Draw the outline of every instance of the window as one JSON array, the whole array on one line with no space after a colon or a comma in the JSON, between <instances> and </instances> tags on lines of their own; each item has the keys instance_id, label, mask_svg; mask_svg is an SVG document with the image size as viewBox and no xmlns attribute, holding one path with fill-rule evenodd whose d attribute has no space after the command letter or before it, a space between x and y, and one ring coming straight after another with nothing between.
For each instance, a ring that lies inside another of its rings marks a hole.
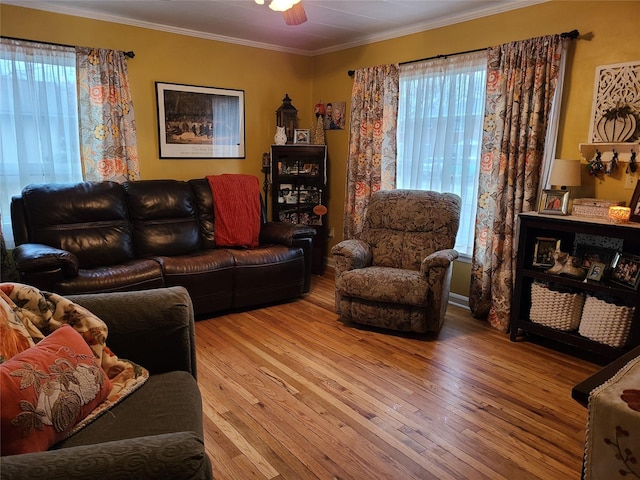
<instances>
[{"instance_id":1,"label":"window","mask_svg":"<svg viewBox=\"0 0 640 480\"><path fill-rule=\"evenodd\" d=\"M473 249L475 217L476 212L486 81L486 51L458 56L404 65L400 66L400 82L397 137L398 150L397 171L397 188L405 188L457 193L462 199L461 219L455 247L462 256L471 257Z\"/></svg>"},{"instance_id":2,"label":"window","mask_svg":"<svg viewBox=\"0 0 640 480\"><path fill-rule=\"evenodd\" d=\"M0 45L0 213L2 217L2 230L8 249L14 246L10 218L10 202L13 195L19 194L23 187L31 183L62 182L82 181L82 173L79 146L75 48L18 41L2 38Z\"/></svg>"}]
</instances>

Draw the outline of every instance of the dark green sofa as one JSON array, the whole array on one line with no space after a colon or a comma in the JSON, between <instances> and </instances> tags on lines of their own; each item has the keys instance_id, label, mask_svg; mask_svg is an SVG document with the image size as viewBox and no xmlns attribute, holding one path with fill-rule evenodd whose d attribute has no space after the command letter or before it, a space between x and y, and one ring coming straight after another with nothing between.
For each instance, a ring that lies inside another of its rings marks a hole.
<instances>
[{"instance_id":1,"label":"dark green sofa","mask_svg":"<svg viewBox=\"0 0 640 480\"><path fill-rule=\"evenodd\" d=\"M156 480L213 479L211 464L205 451L203 434L202 403L197 383L194 317L190 296L182 286L140 291L67 296L73 301L89 309L107 323L109 330L107 345L118 357L128 359L148 369L151 375L144 385L86 427L45 452L0 457L1 480L74 479L108 480L115 479Z\"/></svg>"}]
</instances>

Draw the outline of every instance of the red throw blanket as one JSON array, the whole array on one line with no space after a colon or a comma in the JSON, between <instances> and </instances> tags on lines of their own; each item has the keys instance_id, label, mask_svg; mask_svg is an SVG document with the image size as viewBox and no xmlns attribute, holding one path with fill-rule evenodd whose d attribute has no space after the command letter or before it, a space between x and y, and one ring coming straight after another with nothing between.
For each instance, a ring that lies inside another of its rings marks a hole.
<instances>
[{"instance_id":1,"label":"red throw blanket","mask_svg":"<svg viewBox=\"0 0 640 480\"><path fill-rule=\"evenodd\" d=\"M259 237L261 218L260 187L258 178L252 175L235 174L209 175L207 178L213 195L215 242L218 247L257 247L259 243Z\"/></svg>"}]
</instances>

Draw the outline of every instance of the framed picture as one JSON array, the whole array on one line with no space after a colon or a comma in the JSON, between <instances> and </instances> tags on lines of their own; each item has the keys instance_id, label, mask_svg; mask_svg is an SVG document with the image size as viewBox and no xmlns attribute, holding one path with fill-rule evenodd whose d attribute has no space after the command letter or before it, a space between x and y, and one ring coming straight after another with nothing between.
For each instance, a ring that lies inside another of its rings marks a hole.
<instances>
[{"instance_id":1,"label":"framed picture","mask_svg":"<svg viewBox=\"0 0 640 480\"><path fill-rule=\"evenodd\" d=\"M617 253L612 264L612 268L611 281L629 288L637 289L640 279L640 256L622 253Z\"/></svg>"},{"instance_id":2,"label":"framed picture","mask_svg":"<svg viewBox=\"0 0 640 480\"><path fill-rule=\"evenodd\" d=\"M539 207L538 213L546 214L567 215L568 211L569 192L564 190L543 190Z\"/></svg>"},{"instance_id":3,"label":"framed picture","mask_svg":"<svg viewBox=\"0 0 640 480\"><path fill-rule=\"evenodd\" d=\"M592 264L595 262L605 264L605 266L611 265L617 251L604 248L578 244L574 256L580 260L580 266L586 269L590 269Z\"/></svg>"},{"instance_id":4,"label":"framed picture","mask_svg":"<svg viewBox=\"0 0 640 480\"><path fill-rule=\"evenodd\" d=\"M592 262L586 277L587 280L592 281L600 281L604 273L606 268L606 264L598 262Z\"/></svg>"},{"instance_id":5,"label":"framed picture","mask_svg":"<svg viewBox=\"0 0 640 480\"><path fill-rule=\"evenodd\" d=\"M541 237L537 237L536 239L534 251L534 256L532 264L535 267L550 267L554 265L554 258L553 256L555 251L560 249L561 241L555 238Z\"/></svg>"},{"instance_id":6,"label":"framed picture","mask_svg":"<svg viewBox=\"0 0 640 480\"><path fill-rule=\"evenodd\" d=\"M308 129L295 129L294 136L294 143L297 144L309 144L310 142L310 130Z\"/></svg>"},{"instance_id":7,"label":"framed picture","mask_svg":"<svg viewBox=\"0 0 640 480\"><path fill-rule=\"evenodd\" d=\"M640 182L637 182L630 204L629 203L630 209L630 220L633 222L640 222Z\"/></svg>"},{"instance_id":8,"label":"framed picture","mask_svg":"<svg viewBox=\"0 0 640 480\"><path fill-rule=\"evenodd\" d=\"M244 91L209 87L156 82L159 141L159 158L182 159L245 158L245 128Z\"/></svg>"}]
</instances>

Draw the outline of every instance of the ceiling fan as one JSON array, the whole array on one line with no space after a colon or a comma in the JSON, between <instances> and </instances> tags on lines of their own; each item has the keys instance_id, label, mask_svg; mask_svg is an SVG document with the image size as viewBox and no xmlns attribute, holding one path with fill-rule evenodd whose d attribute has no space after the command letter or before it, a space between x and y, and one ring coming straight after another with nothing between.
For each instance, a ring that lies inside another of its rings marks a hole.
<instances>
[{"instance_id":1,"label":"ceiling fan","mask_svg":"<svg viewBox=\"0 0 640 480\"><path fill-rule=\"evenodd\" d=\"M271 0L268 7L275 11L279 11L283 13L284 20L287 25L299 25L307 21L306 13L301 3L301 0ZM256 4L263 5L265 0L255 0Z\"/></svg>"}]
</instances>

